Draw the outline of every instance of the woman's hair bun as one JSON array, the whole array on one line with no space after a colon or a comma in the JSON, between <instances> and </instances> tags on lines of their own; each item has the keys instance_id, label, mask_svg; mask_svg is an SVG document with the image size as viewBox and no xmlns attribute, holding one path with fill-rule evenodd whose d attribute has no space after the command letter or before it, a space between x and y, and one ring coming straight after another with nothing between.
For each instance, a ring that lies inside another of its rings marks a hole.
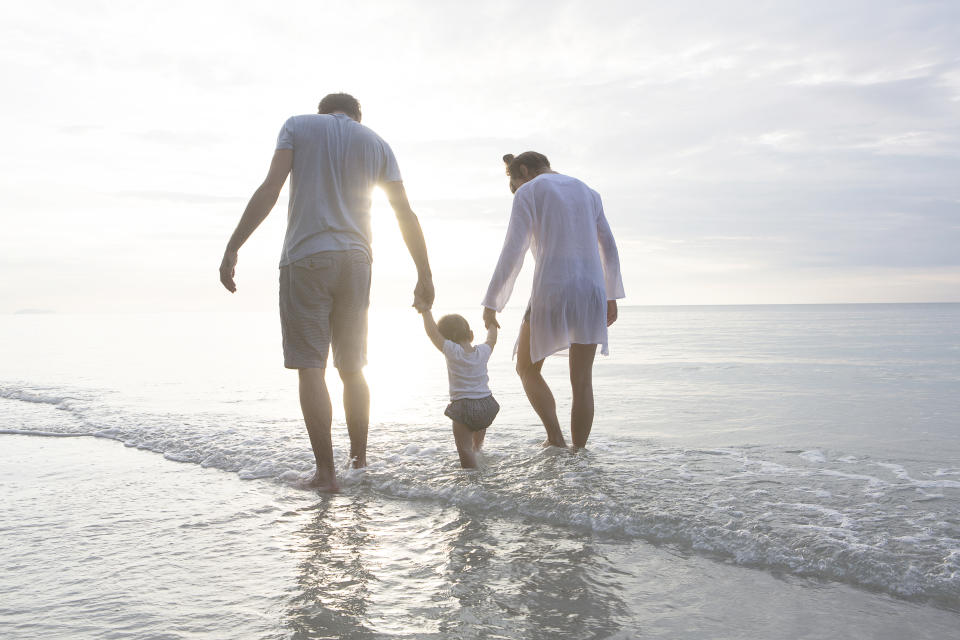
<instances>
[{"instance_id":1,"label":"woman's hair bun","mask_svg":"<svg viewBox=\"0 0 960 640\"><path fill-rule=\"evenodd\" d=\"M515 157L513 154L507 154L502 157L503 162L508 165L514 161Z\"/></svg>"}]
</instances>

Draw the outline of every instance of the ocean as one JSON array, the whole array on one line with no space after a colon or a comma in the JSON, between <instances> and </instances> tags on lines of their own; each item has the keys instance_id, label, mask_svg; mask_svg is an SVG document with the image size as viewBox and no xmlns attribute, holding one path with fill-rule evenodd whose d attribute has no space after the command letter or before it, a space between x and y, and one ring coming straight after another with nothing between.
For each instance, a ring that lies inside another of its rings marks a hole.
<instances>
[{"instance_id":1,"label":"ocean","mask_svg":"<svg viewBox=\"0 0 960 640\"><path fill-rule=\"evenodd\" d=\"M480 470L461 471L446 417L446 370L412 310L372 308L367 374L372 397L368 469L351 471L337 375L327 376L335 406L333 435L343 492L332 497L296 487L312 470L312 455L299 411L296 374L283 369L276 313L58 314L0 316L0 637L9 638L956 638L960 627L960 304L673 307L624 307L610 333L610 357L597 356L594 375L597 415L586 452L542 449L543 430L524 397L510 358L521 309L507 312L490 367L491 387L503 409L488 433ZM565 355L557 354L544 365L562 416L570 411ZM479 326L479 310L435 309L436 314L458 311Z\"/></svg>"}]
</instances>

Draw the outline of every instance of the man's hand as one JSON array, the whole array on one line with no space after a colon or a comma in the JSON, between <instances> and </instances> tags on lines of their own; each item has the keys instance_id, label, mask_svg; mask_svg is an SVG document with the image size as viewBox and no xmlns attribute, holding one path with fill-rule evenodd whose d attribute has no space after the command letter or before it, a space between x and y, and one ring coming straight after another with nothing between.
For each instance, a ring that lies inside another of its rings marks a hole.
<instances>
[{"instance_id":1,"label":"man's hand","mask_svg":"<svg viewBox=\"0 0 960 640\"><path fill-rule=\"evenodd\" d=\"M237 253L253 232L268 215L278 199L281 190L292 167L293 149L277 149L274 153L267 177L254 193L247 205L236 228L227 245L220 268L220 280L224 287L233 294L237 289L234 281L235 269L238 259Z\"/></svg>"},{"instance_id":2,"label":"man's hand","mask_svg":"<svg viewBox=\"0 0 960 640\"><path fill-rule=\"evenodd\" d=\"M618 318L618 309L616 300L607 300L607 327L611 326Z\"/></svg>"},{"instance_id":3,"label":"man's hand","mask_svg":"<svg viewBox=\"0 0 960 640\"><path fill-rule=\"evenodd\" d=\"M414 301L413 306L418 312L422 312L430 310L434 301L435 295L434 287L430 276L426 276L419 279L414 291Z\"/></svg>"},{"instance_id":4,"label":"man's hand","mask_svg":"<svg viewBox=\"0 0 960 640\"><path fill-rule=\"evenodd\" d=\"M495 326L496 328L500 328L500 324L498 322L496 318L496 310L489 308L485 307L483 313L483 321L485 328L489 329L491 325Z\"/></svg>"},{"instance_id":5,"label":"man's hand","mask_svg":"<svg viewBox=\"0 0 960 640\"><path fill-rule=\"evenodd\" d=\"M226 289L232 293L236 292L236 285L234 280L235 272L235 268L238 261L238 253L234 251L232 252L228 250L224 254L219 270L220 276L220 281Z\"/></svg>"}]
</instances>

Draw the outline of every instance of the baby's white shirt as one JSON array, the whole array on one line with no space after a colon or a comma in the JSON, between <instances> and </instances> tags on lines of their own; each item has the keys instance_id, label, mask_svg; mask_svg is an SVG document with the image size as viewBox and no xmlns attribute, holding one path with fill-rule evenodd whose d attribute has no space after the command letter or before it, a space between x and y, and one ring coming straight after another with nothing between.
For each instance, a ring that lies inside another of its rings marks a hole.
<instances>
[{"instance_id":1,"label":"baby's white shirt","mask_svg":"<svg viewBox=\"0 0 960 640\"><path fill-rule=\"evenodd\" d=\"M442 350L447 363L450 397L452 401L467 398L483 398L491 395L488 384L487 364L492 353L492 348L486 343L477 344L473 351L468 353L458 344L445 339Z\"/></svg>"}]
</instances>

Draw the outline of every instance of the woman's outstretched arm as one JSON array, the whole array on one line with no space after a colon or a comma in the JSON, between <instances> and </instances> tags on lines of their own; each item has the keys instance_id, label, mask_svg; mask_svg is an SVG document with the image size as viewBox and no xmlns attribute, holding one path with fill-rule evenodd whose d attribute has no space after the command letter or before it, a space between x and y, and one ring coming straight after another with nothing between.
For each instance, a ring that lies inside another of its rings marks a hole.
<instances>
[{"instance_id":1,"label":"woman's outstretched arm","mask_svg":"<svg viewBox=\"0 0 960 640\"><path fill-rule=\"evenodd\" d=\"M485 296L481 304L485 307L498 312L502 311L510 297L515 281L521 270L526 252L530 245L532 230L532 203L525 193L515 195L510 219L503 247Z\"/></svg>"}]
</instances>

